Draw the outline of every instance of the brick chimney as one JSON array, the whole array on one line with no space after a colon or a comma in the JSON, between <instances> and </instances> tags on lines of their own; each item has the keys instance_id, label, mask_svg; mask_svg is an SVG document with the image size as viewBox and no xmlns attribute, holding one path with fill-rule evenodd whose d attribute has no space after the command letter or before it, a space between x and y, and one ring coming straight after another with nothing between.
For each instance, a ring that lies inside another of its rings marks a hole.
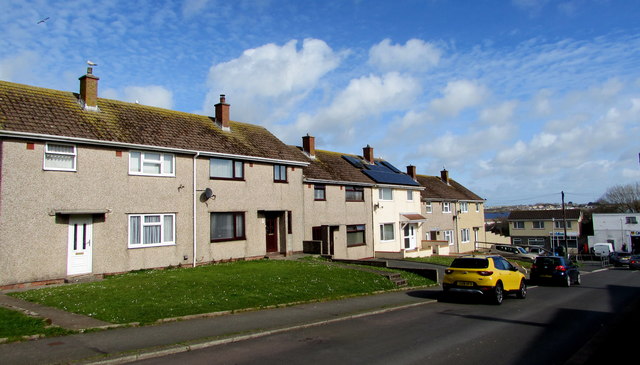
<instances>
[{"instance_id":1,"label":"brick chimney","mask_svg":"<svg viewBox=\"0 0 640 365\"><path fill-rule=\"evenodd\" d=\"M313 158L315 157L315 137L311 136L308 134L302 138L303 142L303 151Z\"/></svg>"},{"instance_id":2,"label":"brick chimney","mask_svg":"<svg viewBox=\"0 0 640 365\"><path fill-rule=\"evenodd\" d=\"M93 71L92 67L87 67L87 74L80 77L80 97L84 105L83 106L85 110L97 111L98 109L97 105L98 83L99 78L93 75Z\"/></svg>"},{"instance_id":3,"label":"brick chimney","mask_svg":"<svg viewBox=\"0 0 640 365\"><path fill-rule=\"evenodd\" d=\"M374 164L374 159L373 148L368 145L367 146L363 148L363 156L365 160L371 164Z\"/></svg>"},{"instance_id":4,"label":"brick chimney","mask_svg":"<svg viewBox=\"0 0 640 365\"><path fill-rule=\"evenodd\" d=\"M449 183L449 174L447 170L445 169L444 168L441 172L441 180L448 185Z\"/></svg>"},{"instance_id":5,"label":"brick chimney","mask_svg":"<svg viewBox=\"0 0 640 365\"><path fill-rule=\"evenodd\" d=\"M215 120L218 125L223 129L221 130L230 131L229 116L230 105L226 103L226 99L224 94L220 94L220 102L217 104L215 104Z\"/></svg>"},{"instance_id":6,"label":"brick chimney","mask_svg":"<svg viewBox=\"0 0 640 365\"><path fill-rule=\"evenodd\" d=\"M408 166L407 167L407 175L409 175L413 180L417 180L416 167L417 166L410 165Z\"/></svg>"}]
</instances>

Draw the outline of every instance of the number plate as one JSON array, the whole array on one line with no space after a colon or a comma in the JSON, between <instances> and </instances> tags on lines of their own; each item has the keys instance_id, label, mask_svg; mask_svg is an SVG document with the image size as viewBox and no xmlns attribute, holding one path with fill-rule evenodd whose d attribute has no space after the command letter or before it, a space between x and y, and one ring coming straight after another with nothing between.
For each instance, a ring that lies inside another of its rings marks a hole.
<instances>
[{"instance_id":1,"label":"number plate","mask_svg":"<svg viewBox=\"0 0 640 365\"><path fill-rule=\"evenodd\" d=\"M474 284L475 283L471 282L460 281L456 283L460 286L474 286Z\"/></svg>"},{"instance_id":2,"label":"number plate","mask_svg":"<svg viewBox=\"0 0 640 365\"><path fill-rule=\"evenodd\" d=\"M553 276L551 275L540 275L541 278L550 278Z\"/></svg>"}]
</instances>

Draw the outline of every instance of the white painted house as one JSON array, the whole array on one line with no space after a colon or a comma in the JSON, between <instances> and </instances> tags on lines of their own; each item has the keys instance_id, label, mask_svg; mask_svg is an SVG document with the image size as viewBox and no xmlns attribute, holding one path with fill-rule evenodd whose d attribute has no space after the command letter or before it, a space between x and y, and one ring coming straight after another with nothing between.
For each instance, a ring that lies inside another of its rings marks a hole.
<instances>
[{"instance_id":1,"label":"white painted house","mask_svg":"<svg viewBox=\"0 0 640 365\"><path fill-rule=\"evenodd\" d=\"M590 249L596 243L612 243L615 251L630 252L640 254L640 213L603 213L601 214L593 214L593 222L594 236L588 236L588 242Z\"/></svg>"}]
</instances>

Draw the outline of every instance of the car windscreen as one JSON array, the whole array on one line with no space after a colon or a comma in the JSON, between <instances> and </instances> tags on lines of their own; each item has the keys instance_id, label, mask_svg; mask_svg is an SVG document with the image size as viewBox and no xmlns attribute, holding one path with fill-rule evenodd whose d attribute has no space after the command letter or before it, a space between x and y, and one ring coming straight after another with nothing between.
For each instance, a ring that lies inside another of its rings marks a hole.
<instances>
[{"instance_id":1,"label":"car windscreen","mask_svg":"<svg viewBox=\"0 0 640 365\"><path fill-rule=\"evenodd\" d=\"M457 258L452 262L451 267L458 268L471 268L476 269L487 268L489 264L487 258Z\"/></svg>"}]
</instances>

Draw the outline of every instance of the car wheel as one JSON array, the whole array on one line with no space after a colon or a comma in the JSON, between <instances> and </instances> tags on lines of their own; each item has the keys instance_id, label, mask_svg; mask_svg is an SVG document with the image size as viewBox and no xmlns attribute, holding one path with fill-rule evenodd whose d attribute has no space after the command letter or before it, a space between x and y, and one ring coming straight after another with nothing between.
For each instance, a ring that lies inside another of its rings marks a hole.
<instances>
[{"instance_id":1,"label":"car wheel","mask_svg":"<svg viewBox=\"0 0 640 365\"><path fill-rule=\"evenodd\" d=\"M581 285L581 275L579 272L576 277L576 279L574 283L574 284L579 285Z\"/></svg>"},{"instance_id":2,"label":"car wheel","mask_svg":"<svg viewBox=\"0 0 640 365\"><path fill-rule=\"evenodd\" d=\"M493 295L492 302L493 304L500 305L502 302L504 298L504 292L503 288L502 283L498 282L495 287L493 291Z\"/></svg>"},{"instance_id":3,"label":"car wheel","mask_svg":"<svg viewBox=\"0 0 640 365\"><path fill-rule=\"evenodd\" d=\"M564 283L562 284L566 287L572 286L571 285L571 279L570 275L567 274L565 278L566 279Z\"/></svg>"},{"instance_id":4,"label":"car wheel","mask_svg":"<svg viewBox=\"0 0 640 365\"><path fill-rule=\"evenodd\" d=\"M522 280L518 291L516 295L517 298L520 299L525 299L527 294L527 286L524 280Z\"/></svg>"}]
</instances>

